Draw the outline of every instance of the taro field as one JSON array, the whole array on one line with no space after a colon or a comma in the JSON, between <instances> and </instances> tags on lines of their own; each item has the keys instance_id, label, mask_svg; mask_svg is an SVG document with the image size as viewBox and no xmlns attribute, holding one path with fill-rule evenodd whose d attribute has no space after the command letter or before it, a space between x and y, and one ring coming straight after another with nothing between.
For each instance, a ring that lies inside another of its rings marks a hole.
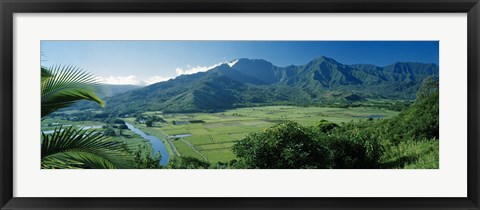
<instances>
[{"instance_id":1,"label":"taro field","mask_svg":"<svg viewBox=\"0 0 480 210\"><path fill-rule=\"evenodd\" d=\"M236 140L242 139L247 134L253 132L260 132L269 127L280 122L287 120L295 121L303 125L312 125L323 119L337 123L368 118L388 118L397 115L398 112L383 109L362 107L346 108L310 107L280 106L266 106L262 107L239 108L217 113L195 113L183 114L171 113L165 114L161 112L146 112L145 115L155 115L162 118L167 122L159 123L155 123L153 127L147 128L143 125L137 127L143 130L147 130L151 133L161 136L167 137L170 145L175 148L168 148L172 155L179 154L183 156L190 156L213 163L221 162L225 163L235 158L235 156L231 149ZM126 119L132 122L132 118Z\"/></svg>"}]
</instances>

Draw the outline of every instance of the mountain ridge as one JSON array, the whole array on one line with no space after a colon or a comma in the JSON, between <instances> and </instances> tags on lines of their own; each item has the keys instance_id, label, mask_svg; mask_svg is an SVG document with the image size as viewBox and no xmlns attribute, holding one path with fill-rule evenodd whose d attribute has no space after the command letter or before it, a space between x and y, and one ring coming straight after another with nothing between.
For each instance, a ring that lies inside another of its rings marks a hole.
<instances>
[{"instance_id":1,"label":"mountain ridge","mask_svg":"<svg viewBox=\"0 0 480 210\"><path fill-rule=\"evenodd\" d=\"M382 67L371 64L359 64L345 65L332 58L321 56L303 65L279 67L263 59L253 59L241 58L231 65L227 63L215 67L207 71L188 75L182 75L172 80L157 83L113 96L107 100L107 108L112 110L126 112L128 107L140 110L162 110L168 112L208 112L242 106L247 106L255 104L307 103L314 103L339 100L365 100L365 98L383 98L413 100L415 95L424 79L430 76L438 76L439 72L438 65L430 63L406 62L398 62ZM341 98L334 98L340 94Z\"/></svg>"}]
</instances>

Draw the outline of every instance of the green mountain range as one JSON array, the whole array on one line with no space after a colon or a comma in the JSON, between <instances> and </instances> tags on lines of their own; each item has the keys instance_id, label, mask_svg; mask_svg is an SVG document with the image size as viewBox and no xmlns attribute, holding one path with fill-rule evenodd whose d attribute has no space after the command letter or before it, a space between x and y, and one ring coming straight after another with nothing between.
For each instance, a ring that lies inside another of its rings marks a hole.
<instances>
[{"instance_id":1,"label":"green mountain range","mask_svg":"<svg viewBox=\"0 0 480 210\"><path fill-rule=\"evenodd\" d=\"M137 111L160 110L167 112L208 112L222 110L236 107L271 104L313 104L331 102L352 102L380 98L413 100L424 79L430 76L439 76L439 66L431 63L399 62L383 67L367 64L344 65L331 58L321 56L304 65L280 67L261 59L240 59L232 64L222 64L208 71L189 75L182 75L170 80L135 89L122 93L117 94L107 99L107 110L125 113Z\"/></svg>"}]
</instances>

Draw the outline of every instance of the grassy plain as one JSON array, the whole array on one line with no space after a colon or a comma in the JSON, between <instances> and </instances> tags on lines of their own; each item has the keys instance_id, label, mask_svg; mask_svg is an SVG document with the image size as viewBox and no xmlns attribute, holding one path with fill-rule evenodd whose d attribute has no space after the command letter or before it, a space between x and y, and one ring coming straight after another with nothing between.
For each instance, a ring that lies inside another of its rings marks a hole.
<instances>
[{"instance_id":1,"label":"grassy plain","mask_svg":"<svg viewBox=\"0 0 480 210\"><path fill-rule=\"evenodd\" d=\"M322 119L337 123L348 122L354 120L369 118L387 118L396 116L398 112L382 109L366 107L343 108L315 107L275 106L266 106L262 107L239 108L216 113L192 113L186 114L172 113L164 114L158 111L143 113L146 115L155 115L163 118L168 123L156 123L154 127L147 128L144 124L137 124L136 126L151 135L161 134L162 132L167 135L177 151L183 156L191 156L202 160L205 156L210 163L222 162L228 162L236 157L231 150L236 140L242 139L247 134L253 132L261 131L280 122L287 120L295 121L305 126L313 125ZM172 136L181 134L191 134L191 136L178 138ZM130 122L134 119L130 118L125 120Z\"/></svg>"},{"instance_id":2,"label":"grassy plain","mask_svg":"<svg viewBox=\"0 0 480 210\"><path fill-rule=\"evenodd\" d=\"M136 151L140 149L142 152L147 152L153 155L153 149L149 141L145 139L139 135L127 129L123 129L125 130L122 130L122 136L118 135L114 137L109 137L112 138L116 141L124 141L129 149L129 150L134 151ZM117 133L118 129L116 129Z\"/></svg>"},{"instance_id":3,"label":"grassy plain","mask_svg":"<svg viewBox=\"0 0 480 210\"><path fill-rule=\"evenodd\" d=\"M61 125L66 126L75 126L77 129L84 128L88 129L93 126L94 128L98 128L105 124L106 123L95 121L71 121L57 117L58 118L45 118L45 119L41 121L41 129L42 131L53 130Z\"/></svg>"}]
</instances>

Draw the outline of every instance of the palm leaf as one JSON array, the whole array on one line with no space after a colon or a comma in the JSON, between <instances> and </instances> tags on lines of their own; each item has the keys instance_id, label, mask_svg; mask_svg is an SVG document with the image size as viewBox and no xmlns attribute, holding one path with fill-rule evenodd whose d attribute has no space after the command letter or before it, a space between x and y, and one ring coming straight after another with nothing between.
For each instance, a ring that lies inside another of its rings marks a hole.
<instances>
[{"instance_id":1,"label":"palm leaf","mask_svg":"<svg viewBox=\"0 0 480 210\"><path fill-rule=\"evenodd\" d=\"M68 66L55 66L49 69L41 66L42 77L41 90L42 118L59 109L67 107L79 100L87 100L94 101L104 108L105 104L104 101L99 98L95 92L95 90L98 84L94 76L74 67Z\"/></svg>"},{"instance_id":2,"label":"palm leaf","mask_svg":"<svg viewBox=\"0 0 480 210\"><path fill-rule=\"evenodd\" d=\"M72 151L70 152L66 152L56 153L48 156L42 159L42 168L57 169L61 168L62 169L75 169L79 168L100 169L114 169L119 168L115 164L111 162L107 159L96 154L91 153L87 152Z\"/></svg>"},{"instance_id":3,"label":"palm leaf","mask_svg":"<svg viewBox=\"0 0 480 210\"><path fill-rule=\"evenodd\" d=\"M112 141L104 137L99 131L77 130L72 127L64 128L60 125L53 133L48 135L42 132L41 156L42 168L106 168L110 169L117 168L132 168L133 163L133 159L126 149L124 143Z\"/></svg>"},{"instance_id":4,"label":"palm leaf","mask_svg":"<svg viewBox=\"0 0 480 210\"><path fill-rule=\"evenodd\" d=\"M45 67L42 66L41 69L41 77L42 81L43 81L53 76L49 70Z\"/></svg>"},{"instance_id":5,"label":"palm leaf","mask_svg":"<svg viewBox=\"0 0 480 210\"><path fill-rule=\"evenodd\" d=\"M45 67L42 66L41 69L41 87L45 87L44 86L47 80L53 76L49 70Z\"/></svg>"}]
</instances>

